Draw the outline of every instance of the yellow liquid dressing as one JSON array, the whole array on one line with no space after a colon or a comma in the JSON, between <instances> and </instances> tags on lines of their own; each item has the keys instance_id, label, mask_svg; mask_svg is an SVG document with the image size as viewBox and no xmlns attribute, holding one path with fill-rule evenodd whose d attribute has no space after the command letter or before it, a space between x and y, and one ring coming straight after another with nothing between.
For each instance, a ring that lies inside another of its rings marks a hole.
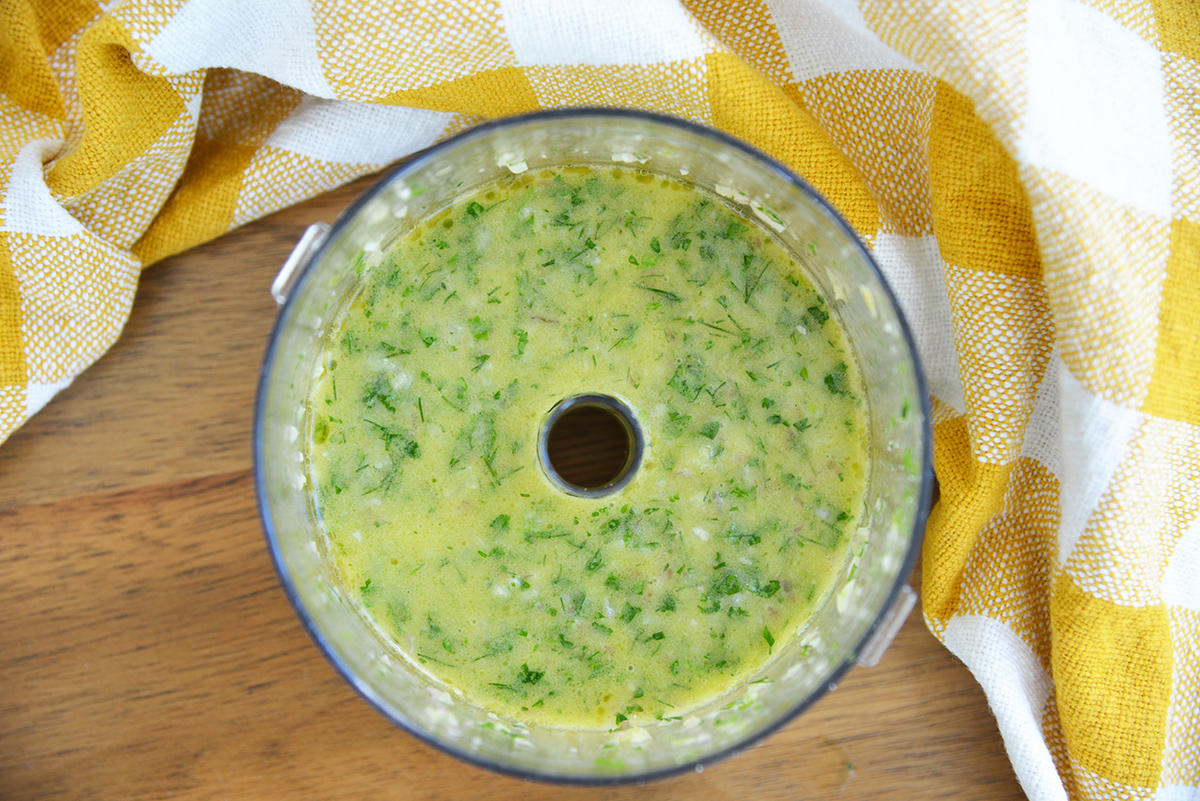
<instances>
[{"instance_id":1,"label":"yellow liquid dressing","mask_svg":"<svg viewBox=\"0 0 1200 801\"><path fill-rule=\"evenodd\" d=\"M416 227L373 266L327 341L310 401L309 440L314 501L332 559L349 595L410 660L479 706L528 723L563 728L602 728L673 718L738 686L801 630L848 562L849 539L862 512L868 448L861 382L840 324L788 254L763 229L713 197L659 176L622 169L578 167L515 176L486 188ZM563 399L585 394L607 394L628 404L645 436L645 455L630 484L606 498L577 498L550 483L537 454L538 435L548 412Z\"/></svg>"}]
</instances>

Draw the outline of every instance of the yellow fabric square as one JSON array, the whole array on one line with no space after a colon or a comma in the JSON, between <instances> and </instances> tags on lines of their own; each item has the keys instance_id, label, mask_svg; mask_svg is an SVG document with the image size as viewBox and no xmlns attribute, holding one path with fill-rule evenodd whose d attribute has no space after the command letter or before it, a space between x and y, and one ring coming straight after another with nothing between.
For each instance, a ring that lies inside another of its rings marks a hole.
<instances>
[{"instance_id":1,"label":"yellow fabric square","mask_svg":"<svg viewBox=\"0 0 1200 801\"><path fill-rule=\"evenodd\" d=\"M9 259L23 291L22 324L29 383L50 384L69 379L105 352L116 341L130 312L140 272L138 263L125 252L86 230L69 236L42 236L31 234L9 234ZM49 272L42 268L47 264L57 264L59 269Z\"/></svg>"},{"instance_id":2,"label":"yellow fabric square","mask_svg":"<svg viewBox=\"0 0 1200 801\"><path fill-rule=\"evenodd\" d=\"M312 6L318 51L326 78L343 99L371 101L397 93L445 85L469 76L517 66L516 56L504 36L499 0L466 0L454 4L404 1L392 3L375 0L347 3L336 0L314 0Z\"/></svg>"},{"instance_id":3,"label":"yellow fabric square","mask_svg":"<svg viewBox=\"0 0 1200 801\"><path fill-rule=\"evenodd\" d=\"M69 197L84 194L124 168L142 154L184 113L185 106L168 79L144 73L133 64L130 53L136 47L122 28L109 18L104 18L84 34L79 46L77 76L85 123L84 135L80 144L54 165L46 182L57 195Z\"/></svg>"},{"instance_id":4,"label":"yellow fabric square","mask_svg":"<svg viewBox=\"0 0 1200 801\"><path fill-rule=\"evenodd\" d=\"M1029 201L1022 185L1016 163L1004 149L990 129L975 113L973 103L949 85L938 81L930 134L929 155L932 209L939 249L946 262L959 267L1009 273L1031 280L1040 280L1041 265Z\"/></svg>"},{"instance_id":5,"label":"yellow fabric square","mask_svg":"<svg viewBox=\"0 0 1200 801\"><path fill-rule=\"evenodd\" d=\"M174 189L175 180L163 180L160 176L175 176L186 164L195 141L195 125L190 113L181 113L164 128L133 160L82 195L66 198L62 205L80 224L98 237L123 250L127 249L143 235L166 199ZM203 83L200 74L193 73L170 79L172 89L182 97L193 98L201 92Z\"/></svg>"},{"instance_id":6,"label":"yellow fabric square","mask_svg":"<svg viewBox=\"0 0 1200 801\"><path fill-rule=\"evenodd\" d=\"M1021 458L1013 470L1002 510L982 529L965 568L957 613L961 615L986 615L1004 623L1028 644L1049 673L1051 656L1049 621L1043 613L1049 602L1056 556L1056 536L1060 520L1059 481L1045 466L1033 459Z\"/></svg>"},{"instance_id":7,"label":"yellow fabric square","mask_svg":"<svg viewBox=\"0 0 1200 801\"><path fill-rule=\"evenodd\" d=\"M954 86L959 92L975 101L977 115L988 124L999 140L1011 151L1015 150L1021 131L1021 105L1010 102L1006 92L997 89L1023 87L1026 81L1028 31L1027 14L1029 3L1009 0L973 0L970 13L945 13L945 8L932 2L896 2L892 0L862 0L858 4L869 27L882 41L930 70L933 76ZM986 53L988 58L978 58L979 53Z\"/></svg>"},{"instance_id":8,"label":"yellow fabric square","mask_svg":"<svg viewBox=\"0 0 1200 801\"><path fill-rule=\"evenodd\" d=\"M1047 169L1027 167L1021 171L1033 207L1040 220L1036 225L1043 264L1043 280L1055 325L1055 343L1073 376L1093 393L1119 404L1141 405L1152 374L1157 313L1169 250L1169 221L1123 205L1081 181ZM1135 256L1130 253L1131 242L1140 248Z\"/></svg>"},{"instance_id":9,"label":"yellow fabric square","mask_svg":"<svg viewBox=\"0 0 1200 801\"><path fill-rule=\"evenodd\" d=\"M788 165L808 181L831 202L863 239L872 241L880 225L879 212L861 174L799 102L799 98L773 85L738 57L725 53L714 53L707 56L708 96L715 126L750 143Z\"/></svg>"},{"instance_id":10,"label":"yellow fabric square","mask_svg":"<svg viewBox=\"0 0 1200 801\"><path fill-rule=\"evenodd\" d=\"M796 84L796 91L804 105L837 145L861 171L882 214L882 228L888 232L916 236L933 233L933 223L929 192L928 134L935 84L931 77L915 70L878 69L829 74Z\"/></svg>"},{"instance_id":11,"label":"yellow fabric square","mask_svg":"<svg viewBox=\"0 0 1200 801\"><path fill-rule=\"evenodd\" d=\"M1052 689L1042 709L1041 722L1042 734L1065 790L1071 799L1083 799L1075 777L1074 766L1069 753L1058 712L1058 694Z\"/></svg>"},{"instance_id":12,"label":"yellow fabric square","mask_svg":"<svg viewBox=\"0 0 1200 801\"><path fill-rule=\"evenodd\" d=\"M484 117L502 117L538 109L538 99L524 71L516 67L502 67L442 82L432 86L397 91L374 98L374 102L469 114Z\"/></svg>"},{"instance_id":13,"label":"yellow fabric square","mask_svg":"<svg viewBox=\"0 0 1200 801\"><path fill-rule=\"evenodd\" d=\"M58 85L49 66L46 51L39 35L39 22L33 8L27 2L17 1L0 3L0 92L28 110L60 119L64 114L62 100Z\"/></svg>"},{"instance_id":14,"label":"yellow fabric square","mask_svg":"<svg viewBox=\"0 0 1200 801\"><path fill-rule=\"evenodd\" d=\"M1162 49L1176 52L1200 63L1200 5L1193 0L1152 0L1160 45Z\"/></svg>"},{"instance_id":15,"label":"yellow fabric square","mask_svg":"<svg viewBox=\"0 0 1200 801\"><path fill-rule=\"evenodd\" d=\"M100 5L94 0L59 0L53 3L41 3L38 8L39 16L38 23L40 40L47 53L54 51L101 12Z\"/></svg>"},{"instance_id":16,"label":"yellow fabric square","mask_svg":"<svg viewBox=\"0 0 1200 801\"><path fill-rule=\"evenodd\" d=\"M5 123L0 128L0 166L0 184L10 180L12 160L25 146L35 139L46 139L61 138L63 134L63 125L60 121L23 107L15 102L0 89L0 119Z\"/></svg>"},{"instance_id":17,"label":"yellow fabric square","mask_svg":"<svg viewBox=\"0 0 1200 801\"><path fill-rule=\"evenodd\" d=\"M0 387L11 386L26 386L27 372L21 323L19 286L12 268L9 252L9 234L0 231Z\"/></svg>"},{"instance_id":18,"label":"yellow fabric square","mask_svg":"<svg viewBox=\"0 0 1200 801\"><path fill-rule=\"evenodd\" d=\"M705 60L700 58L672 62L629 65L583 65L533 66L525 68L539 105L546 107L601 105L645 109L705 122L709 121L707 97L705 91Z\"/></svg>"},{"instance_id":19,"label":"yellow fabric square","mask_svg":"<svg viewBox=\"0 0 1200 801\"><path fill-rule=\"evenodd\" d=\"M228 144L219 145L209 140L197 140L178 185L150 227L132 248L132 253L147 265L227 232L232 226L233 216L246 171L257 150L254 146Z\"/></svg>"},{"instance_id":20,"label":"yellow fabric square","mask_svg":"<svg viewBox=\"0 0 1200 801\"><path fill-rule=\"evenodd\" d=\"M957 345L965 404L968 412L972 453L981 462L1004 464L1014 461L1021 452L1026 425L1033 411L1034 399L1051 356L1053 328L1041 282L1023 275L966 268L954 265L944 266L955 329L969 334L958 336Z\"/></svg>"},{"instance_id":21,"label":"yellow fabric square","mask_svg":"<svg viewBox=\"0 0 1200 801\"><path fill-rule=\"evenodd\" d=\"M760 71L769 82L779 87L793 81L787 54L778 32L771 20L770 11L763 0L744 0L731 8L729 3L722 0L683 0L683 5L721 42L728 46L739 58Z\"/></svg>"},{"instance_id":22,"label":"yellow fabric square","mask_svg":"<svg viewBox=\"0 0 1200 801\"><path fill-rule=\"evenodd\" d=\"M25 385L7 386L0 384L0 441L5 440L11 433L15 431L26 418L27 398Z\"/></svg>"},{"instance_id":23,"label":"yellow fabric square","mask_svg":"<svg viewBox=\"0 0 1200 801\"><path fill-rule=\"evenodd\" d=\"M1159 781L1172 679L1172 647L1168 617L1164 606L1131 607L1100 600L1081 589L1066 571L1058 577L1049 608L1053 633L1053 674L1058 696L1058 709L1064 736L1074 761L1107 780L1144 788L1155 788Z\"/></svg>"},{"instance_id":24,"label":"yellow fabric square","mask_svg":"<svg viewBox=\"0 0 1200 801\"><path fill-rule=\"evenodd\" d=\"M932 625L943 624L959 609L963 576L980 530L1002 509L1013 466L985 464L975 460L971 453L971 445L966 417L957 417L937 425L934 430L934 466L939 479L940 497L929 518L922 553L922 606Z\"/></svg>"},{"instance_id":25,"label":"yellow fabric square","mask_svg":"<svg viewBox=\"0 0 1200 801\"><path fill-rule=\"evenodd\" d=\"M1200 317L1197 313L1200 308L1200 224L1185 220L1174 220L1171 227L1170 252L1159 314L1159 322L1152 377L1142 409L1148 414L1200 425Z\"/></svg>"},{"instance_id":26,"label":"yellow fabric square","mask_svg":"<svg viewBox=\"0 0 1200 801\"><path fill-rule=\"evenodd\" d=\"M241 225L264 216L274 210L319 194L325 188L344 184L370 172L377 171L381 165L355 164L324 161L266 144L257 151L251 163L247 166L232 221L233 225ZM280 192L280 187L287 187L286 193Z\"/></svg>"},{"instance_id":27,"label":"yellow fabric square","mask_svg":"<svg viewBox=\"0 0 1200 801\"><path fill-rule=\"evenodd\" d=\"M1163 596L1163 578L1176 545L1200 516L1200 458L1191 447L1200 442L1200 430L1156 417L1143 417L1119 446L1113 448L1121 455L1113 466L1107 489L1090 506L1086 523L1072 545L1064 567L1072 575L1076 584L1091 594L1124 606L1147 606L1159 603Z\"/></svg>"}]
</instances>

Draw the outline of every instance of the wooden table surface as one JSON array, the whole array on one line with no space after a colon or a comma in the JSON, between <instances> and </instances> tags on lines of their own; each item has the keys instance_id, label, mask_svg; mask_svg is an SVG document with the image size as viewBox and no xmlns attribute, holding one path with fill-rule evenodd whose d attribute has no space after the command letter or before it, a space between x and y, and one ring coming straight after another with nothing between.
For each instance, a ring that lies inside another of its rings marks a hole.
<instances>
[{"instance_id":1,"label":"wooden table surface","mask_svg":"<svg viewBox=\"0 0 1200 801\"><path fill-rule=\"evenodd\" d=\"M140 798L667 799L1014 799L1022 797L983 694L967 670L932 637L915 611L877 668L852 670L838 689L766 742L706 770L639 786L576 788L522 782L463 764L394 728L346 686L305 634L276 580L257 518L251 468L251 417L258 367L276 310L267 290L277 269L308 222L334 218L368 183L363 181L289 209L148 269L142 280L130 322L114 348L0 448L0 798Z\"/></svg>"}]
</instances>

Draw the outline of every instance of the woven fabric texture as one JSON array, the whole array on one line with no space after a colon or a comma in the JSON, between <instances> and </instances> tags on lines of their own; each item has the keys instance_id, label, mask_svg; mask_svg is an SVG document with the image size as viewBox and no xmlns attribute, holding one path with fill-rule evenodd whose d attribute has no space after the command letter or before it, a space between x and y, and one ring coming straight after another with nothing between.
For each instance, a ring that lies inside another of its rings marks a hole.
<instances>
[{"instance_id":1,"label":"woven fabric texture","mask_svg":"<svg viewBox=\"0 0 1200 801\"><path fill-rule=\"evenodd\" d=\"M380 168L481 120L542 108L587 104L634 107L669 113L725 130L782 159L836 204L870 247L911 321L933 394L935 467L942 491L928 526L922 574L924 615L931 630L973 671L988 697L1017 775L1031 799L1200 799L1200 15L1194 0L543 0L394 3L377 0L122 0L0 1L0 439L4 439L113 345L128 318L142 268L251 220Z\"/></svg>"}]
</instances>

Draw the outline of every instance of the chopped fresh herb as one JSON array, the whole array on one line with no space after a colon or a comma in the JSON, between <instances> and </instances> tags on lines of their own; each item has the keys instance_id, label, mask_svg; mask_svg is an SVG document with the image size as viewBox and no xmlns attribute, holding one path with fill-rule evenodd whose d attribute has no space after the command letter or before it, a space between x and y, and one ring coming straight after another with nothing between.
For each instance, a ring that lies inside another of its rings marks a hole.
<instances>
[{"instance_id":1,"label":"chopped fresh herb","mask_svg":"<svg viewBox=\"0 0 1200 801\"><path fill-rule=\"evenodd\" d=\"M494 323L490 320L483 320L478 314L467 321L473 337L477 340L488 340L490 332Z\"/></svg>"},{"instance_id":2,"label":"chopped fresh herb","mask_svg":"<svg viewBox=\"0 0 1200 801\"><path fill-rule=\"evenodd\" d=\"M682 414L674 410L669 410L667 414L667 420L664 432L671 436L677 436L687 430L692 419L691 415Z\"/></svg>"},{"instance_id":3,"label":"chopped fresh herb","mask_svg":"<svg viewBox=\"0 0 1200 801\"><path fill-rule=\"evenodd\" d=\"M832 371L825 376L824 381L826 387L832 394L839 395L851 395L851 389L847 375L847 364L843 362L837 365Z\"/></svg>"},{"instance_id":4,"label":"chopped fresh herb","mask_svg":"<svg viewBox=\"0 0 1200 801\"><path fill-rule=\"evenodd\" d=\"M643 285L639 284L634 284L637 288L654 293L664 298L670 302L679 302L683 299L678 295L669 291Z\"/></svg>"},{"instance_id":5,"label":"chopped fresh herb","mask_svg":"<svg viewBox=\"0 0 1200 801\"><path fill-rule=\"evenodd\" d=\"M518 676L518 681L522 684L536 685L545 675L544 671L534 671L529 668L527 664L522 664L521 670Z\"/></svg>"},{"instance_id":6,"label":"chopped fresh herb","mask_svg":"<svg viewBox=\"0 0 1200 801\"><path fill-rule=\"evenodd\" d=\"M713 588L714 591L724 595L733 595L741 591L742 588L741 583L735 575L731 573L727 573Z\"/></svg>"},{"instance_id":7,"label":"chopped fresh herb","mask_svg":"<svg viewBox=\"0 0 1200 801\"><path fill-rule=\"evenodd\" d=\"M779 581L775 579L771 579L765 584L760 585L756 584L747 586L749 590L760 597L769 598L776 594L779 590L781 586Z\"/></svg>"},{"instance_id":8,"label":"chopped fresh herb","mask_svg":"<svg viewBox=\"0 0 1200 801\"><path fill-rule=\"evenodd\" d=\"M702 363L692 360L679 364L675 372L666 385L688 400L695 401L707 385L707 381Z\"/></svg>"}]
</instances>

